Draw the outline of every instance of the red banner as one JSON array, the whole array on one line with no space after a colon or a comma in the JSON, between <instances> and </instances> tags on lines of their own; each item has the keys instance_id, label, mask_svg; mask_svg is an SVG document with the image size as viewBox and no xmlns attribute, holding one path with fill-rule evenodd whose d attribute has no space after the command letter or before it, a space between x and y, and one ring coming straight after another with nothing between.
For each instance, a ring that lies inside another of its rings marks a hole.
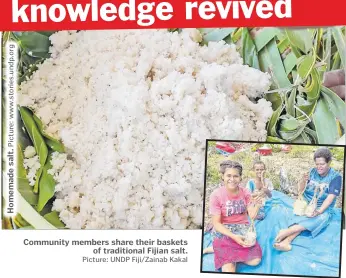
<instances>
[{"instance_id":1,"label":"red banner","mask_svg":"<svg viewBox=\"0 0 346 278\"><path fill-rule=\"evenodd\" d=\"M323 1L311 0L273 0L213 1L176 1L109 0L2 0L0 15L1 31L48 30L111 29L169 28L181 28L196 27L200 28L217 27L232 27L245 26L250 27L257 26L270 27L297 26L301 27L318 26L346 25L346 17L342 6L344 0Z\"/></svg>"}]
</instances>

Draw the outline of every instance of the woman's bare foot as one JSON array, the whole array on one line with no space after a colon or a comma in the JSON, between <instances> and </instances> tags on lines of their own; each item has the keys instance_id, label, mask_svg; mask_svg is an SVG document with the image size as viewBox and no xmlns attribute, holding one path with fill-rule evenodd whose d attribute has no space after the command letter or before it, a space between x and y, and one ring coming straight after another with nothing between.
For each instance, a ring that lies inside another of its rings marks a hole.
<instances>
[{"instance_id":1,"label":"woman's bare foot","mask_svg":"<svg viewBox=\"0 0 346 278\"><path fill-rule=\"evenodd\" d=\"M209 247L208 247L203 250L203 254L213 253L214 251L212 246L211 246Z\"/></svg>"},{"instance_id":2,"label":"woman's bare foot","mask_svg":"<svg viewBox=\"0 0 346 278\"><path fill-rule=\"evenodd\" d=\"M275 242L273 246L276 250L281 251L287 252L292 250L292 245L287 242L288 241L284 241L282 242L276 243Z\"/></svg>"},{"instance_id":3,"label":"woman's bare foot","mask_svg":"<svg viewBox=\"0 0 346 278\"><path fill-rule=\"evenodd\" d=\"M283 229L281 230L280 230L275 239L275 242L278 243L285 239L288 235L287 233L287 229Z\"/></svg>"}]
</instances>

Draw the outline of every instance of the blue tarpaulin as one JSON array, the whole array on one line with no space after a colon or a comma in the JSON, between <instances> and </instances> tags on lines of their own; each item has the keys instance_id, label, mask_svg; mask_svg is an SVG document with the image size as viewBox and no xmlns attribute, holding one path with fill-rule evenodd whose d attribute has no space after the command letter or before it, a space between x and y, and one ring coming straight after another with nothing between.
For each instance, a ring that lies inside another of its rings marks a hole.
<instances>
[{"instance_id":1,"label":"blue tarpaulin","mask_svg":"<svg viewBox=\"0 0 346 278\"><path fill-rule=\"evenodd\" d=\"M293 204L294 200L282 193L277 191L273 191L272 198L268 200L265 208L267 215L265 219L261 221L256 221L256 230L258 237L257 239L262 249L263 255L261 263L257 266L248 266L241 263L237 264L237 272L242 273L298 275L339 277L341 228L342 211L338 208L333 209L333 216L329 226L323 230L313 239L308 231L301 233L292 243L292 250L288 252L282 252L278 251L273 248L274 240L279 230L287 227L288 223L288 219L293 213ZM203 271L217 271L214 267L214 254L204 254L202 260L202 267ZM204 232L203 247L212 246L212 241L210 232Z\"/></svg>"}]
</instances>

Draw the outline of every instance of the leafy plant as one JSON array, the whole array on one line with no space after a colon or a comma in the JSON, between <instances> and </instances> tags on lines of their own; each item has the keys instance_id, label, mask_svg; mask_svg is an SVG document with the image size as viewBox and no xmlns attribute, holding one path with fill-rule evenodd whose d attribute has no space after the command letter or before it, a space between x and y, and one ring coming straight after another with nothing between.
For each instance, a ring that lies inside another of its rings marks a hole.
<instances>
[{"instance_id":1,"label":"leafy plant","mask_svg":"<svg viewBox=\"0 0 346 278\"><path fill-rule=\"evenodd\" d=\"M333 160L336 159L334 160L343 161L344 159L344 150L341 148L330 148L331 152L333 156Z\"/></svg>"},{"instance_id":2,"label":"leafy plant","mask_svg":"<svg viewBox=\"0 0 346 278\"><path fill-rule=\"evenodd\" d=\"M255 68L259 60L259 69L270 74L272 79L271 91L266 94L266 99L271 102L274 112L267 126L268 136L267 141L272 142L328 143L335 143L343 134L346 124L344 112L346 108L345 102L331 90L323 86L323 76L325 72L334 69L340 69L345 67L345 57L346 49L344 36L345 32L345 27L334 27L330 28L300 29L260 28L245 28L227 29L227 33L222 29L200 29L204 36L203 43L219 40L236 43L245 63ZM326 126L329 132L325 131Z\"/></svg>"}]
</instances>

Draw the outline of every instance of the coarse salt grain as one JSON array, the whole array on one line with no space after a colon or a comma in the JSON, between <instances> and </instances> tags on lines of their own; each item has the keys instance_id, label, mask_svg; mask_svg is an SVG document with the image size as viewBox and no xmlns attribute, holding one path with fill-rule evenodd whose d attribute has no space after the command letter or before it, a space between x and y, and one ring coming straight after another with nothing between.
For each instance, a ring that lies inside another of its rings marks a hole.
<instances>
[{"instance_id":1,"label":"coarse salt grain","mask_svg":"<svg viewBox=\"0 0 346 278\"><path fill-rule=\"evenodd\" d=\"M27 146L24 151L24 157L27 158L31 158L35 156L36 155L36 151L34 147L32 146Z\"/></svg>"},{"instance_id":2,"label":"coarse salt grain","mask_svg":"<svg viewBox=\"0 0 346 278\"><path fill-rule=\"evenodd\" d=\"M36 181L36 174L38 170L39 170L41 166L38 155L35 155L35 156L28 158L24 158L24 167L27 171L27 177L30 186L34 186Z\"/></svg>"}]
</instances>

